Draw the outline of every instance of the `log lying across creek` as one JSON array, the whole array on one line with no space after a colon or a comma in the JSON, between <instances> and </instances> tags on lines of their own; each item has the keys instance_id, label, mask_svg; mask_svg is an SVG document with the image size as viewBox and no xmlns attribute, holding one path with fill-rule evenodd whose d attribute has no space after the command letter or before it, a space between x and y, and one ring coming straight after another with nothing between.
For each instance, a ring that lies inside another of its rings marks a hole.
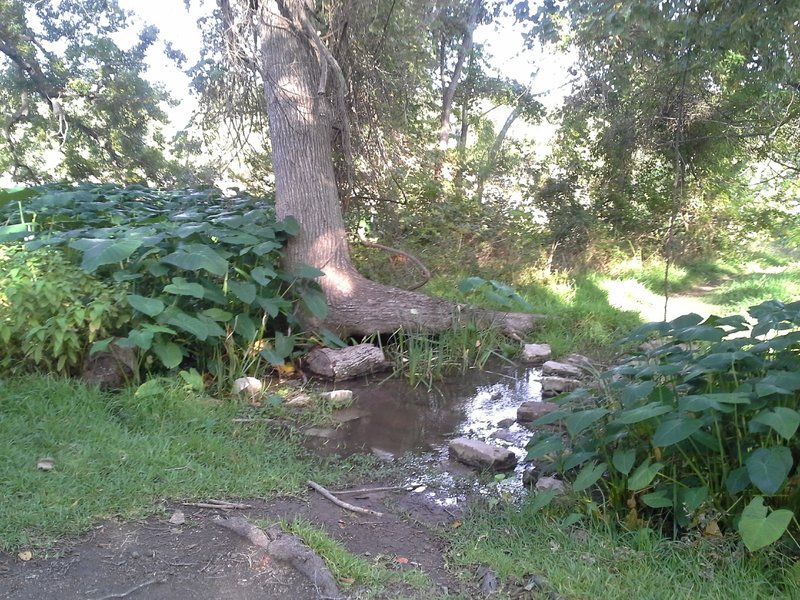
<instances>
[{"instance_id":1,"label":"log lying across creek","mask_svg":"<svg viewBox=\"0 0 800 600\"><path fill-rule=\"evenodd\" d=\"M346 380L388 369L389 365L382 350L371 344L361 344L338 349L318 348L311 351L306 358L306 368L315 375L336 381Z\"/></svg>"}]
</instances>

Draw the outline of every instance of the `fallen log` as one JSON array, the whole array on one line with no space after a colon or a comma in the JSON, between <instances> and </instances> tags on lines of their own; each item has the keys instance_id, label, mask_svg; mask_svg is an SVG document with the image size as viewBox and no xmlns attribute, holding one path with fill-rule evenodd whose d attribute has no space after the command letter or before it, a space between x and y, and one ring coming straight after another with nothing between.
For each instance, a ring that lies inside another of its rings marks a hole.
<instances>
[{"instance_id":1,"label":"fallen log","mask_svg":"<svg viewBox=\"0 0 800 600\"><path fill-rule=\"evenodd\" d=\"M325 348L316 348L310 352L306 358L306 368L315 375L336 381L353 378L388 369L389 365L382 350L371 344L360 344L337 349Z\"/></svg>"}]
</instances>

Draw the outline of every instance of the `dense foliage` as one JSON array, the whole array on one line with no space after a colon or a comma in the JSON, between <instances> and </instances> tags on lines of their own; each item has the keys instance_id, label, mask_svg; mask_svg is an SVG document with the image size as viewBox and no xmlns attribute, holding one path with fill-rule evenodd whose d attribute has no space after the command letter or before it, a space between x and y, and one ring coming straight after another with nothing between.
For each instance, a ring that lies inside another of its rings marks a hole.
<instances>
[{"instance_id":1,"label":"dense foliage","mask_svg":"<svg viewBox=\"0 0 800 600\"><path fill-rule=\"evenodd\" d=\"M163 368L176 368L186 359L221 376L233 357L249 356L248 364L236 365L249 372L263 361L280 365L291 355L298 338L290 333L298 323L298 310L319 318L326 313L325 299L311 280L319 272L308 267L289 274L277 265L283 241L298 230L292 218L277 223L269 202L244 195L224 197L216 190L160 191L138 186L80 184L29 188L0 194L0 210L9 224L0 229L0 242L14 243L12 254L18 264L3 262L7 282L4 335L24 339L19 349L36 364L74 367L82 357L81 351L100 334L118 336L117 343L138 348L150 369L155 358ZM24 272L43 260L56 271L40 268ZM94 343L94 350L101 349L112 340L108 337ZM37 302L17 303L42 293ZM47 259L38 258L47 248Z\"/></svg>"},{"instance_id":2,"label":"dense foliage","mask_svg":"<svg viewBox=\"0 0 800 600\"><path fill-rule=\"evenodd\" d=\"M797 433L800 420L800 304L769 301L749 309L755 324L751 327L743 316L701 318L691 313L673 321L647 324L633 331L624 342L643 344L643 350L601 377L598 396L584 389L564 398L565 408L536 421L535 426L563 421L569 442L559 433L536 435L529 448L528 459L548 458L549 467L567 475L578 492L586 491L603 505L597 509L618 514L630 525L669 518L678 530L697 528L712 534L722 528L735 528L751 551L772 543L781 537L800 510L800 488L797 467L800 454Z\"/></svg>"}]
</instances>

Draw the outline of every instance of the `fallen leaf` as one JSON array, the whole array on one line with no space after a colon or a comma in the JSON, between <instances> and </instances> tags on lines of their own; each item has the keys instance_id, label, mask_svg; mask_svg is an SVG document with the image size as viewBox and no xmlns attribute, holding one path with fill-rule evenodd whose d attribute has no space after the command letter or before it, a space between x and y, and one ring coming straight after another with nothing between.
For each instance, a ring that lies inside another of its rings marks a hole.
<instances>
[{"instance_id":1,"label":"fallen leaf","mask_svg":"<svg viewBox=\"0 0 800 600\"><path fill-rule=\"evenodd\" d=\"M407 564L409 563L409 559L405 557L399 556L395 558L395 561L400 564Z\"/></svg>"},{"instance_id":2,"label":"fallen leaf","mask_svg":"<svg viewBox=\"0 0 800 600\"><path fill-rule=\"evenodd\" d=\"M169 523L176 525L184 524L186 520L185 515L182 511L178 510L173 513L169 520Z\"/></svg>"},{"instance_id":3,"label":"fallen leaf","mask_svg":"<svg viewBox=\"0 0 800 600\"><path fill-rule=\"evenodd\" d=\"M355 579L350 577L346 577L348 578L341 578L339 581L343 584L347 585L351 585L355 583Z\"/></svg>"},{"instance_id":4,"label":"fallen leaf","mask_svg":"<svg viewBox=\"0 0 800 600\"><path fill-rule=\"evenodd\" d=\"M54 467L54 460L48 457L40 459L37 463L37 469L45 471L51 471Z\"/></svg>"},{"instance_id":5,"label":"fallen leaf","mask_svg":"<svg viewBox=\"0 0 800 600\"><path fill-rule=\"evenodd\" d=\"M31 551L30 550L26 550L19 553L18 552L18 556L22 561L26 561L26 562L31 560L33 556Z\"/></svg>"},{"instance_id":6,"label":"fallen leaf","mask_svg":"<svg viewBox=\"0 0 800 600\"><path fill-rule=\"evenodd\" d=\"M704 529L704 535L708 537L721 537L722 534L717 521L713 520L708 523Z\"/></svg>"},{"instance_id":7,"label":"fallen leaf","mask_svg":"<svg viewBox=\"0 0 800 600\"><path fill-rule=\"evenodd\" d=\"M462 526L462 522L458 520L456 520L452 522L451 527L451 528L456 529Z\"/></svg>"}]
</instances>

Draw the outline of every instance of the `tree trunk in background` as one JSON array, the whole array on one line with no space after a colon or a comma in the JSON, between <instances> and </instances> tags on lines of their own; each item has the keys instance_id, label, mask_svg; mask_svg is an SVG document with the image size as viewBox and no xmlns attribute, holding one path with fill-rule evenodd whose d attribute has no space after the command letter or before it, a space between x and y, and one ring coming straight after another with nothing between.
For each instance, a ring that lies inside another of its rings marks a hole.
<instances>
[{"instance_id":1,"label":"tree trunk in background","mask_svg":"<svg viewBox=\"0 0 800 600\"><path fill-rule=\"evenodd\" d=\"M290 270L302 263L316 267L326 274L318 280L328 299L329 313L323 323L309 323L311 327L325 326L343 336L391 333L401 328L434 331L446 330L461 320L475 320L487 326L494 325L510 333L521 334L533 327L535 316L528 314L510 314L473 308L373 282L360 275L351 262L333 167L331 140L332 109L325 96L318 91L324 58L320 57L302 25L304 3L298 0L274 0L261 6L262 41L260 66L265 83L276 192L276 210L279 220L291 215L300 223L300 233L286 244L283 256L284 266Z\"/></svg>"},{"instance_id":2,"label":"tree trunk in background","mask_svg":"<svg viewBox=\"0 0 800 600\"><path fill-rule=\"evenodd\" d=\"M522 112L523 106L521 102L514 109L507 118L503 126L497 136L487 155L487 159L480 169L478 177L476 196L477 202L481 204L484 191L484 186L496 163L498 155L510 128L513 123L519 116Z\"/></svg>"}]
</instances>

